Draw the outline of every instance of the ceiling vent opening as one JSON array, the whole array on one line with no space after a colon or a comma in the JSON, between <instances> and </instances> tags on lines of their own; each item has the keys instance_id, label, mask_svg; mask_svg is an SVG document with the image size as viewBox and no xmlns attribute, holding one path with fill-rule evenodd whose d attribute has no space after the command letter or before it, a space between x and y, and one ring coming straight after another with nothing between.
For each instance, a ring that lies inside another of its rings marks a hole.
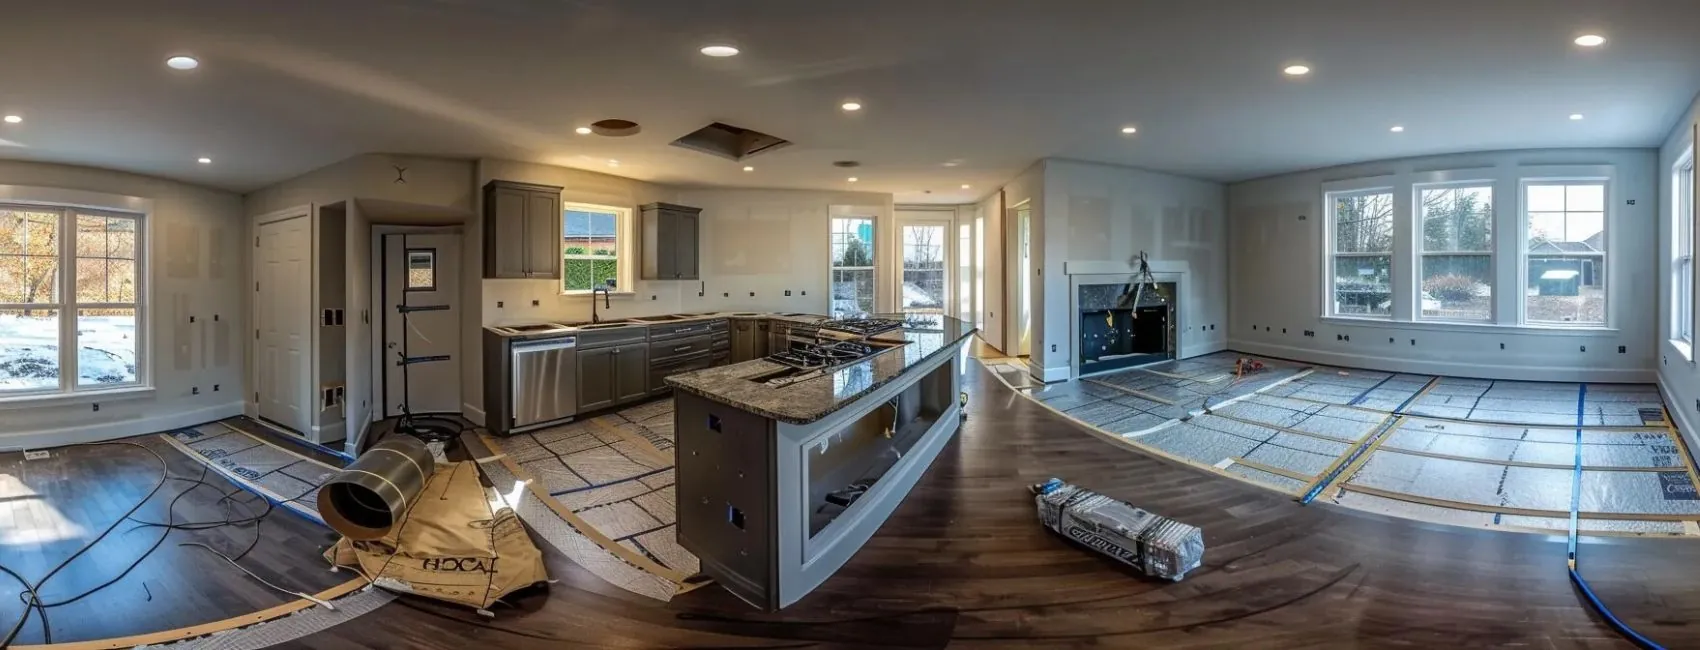
<instances>
[{"instance_id":1,"label":"ceiling vent opening","mask_svg":"<svg viewBox=\"0 0 1700 650\"><path fill-rule=\"evenodd\" d=\"M670 144L721 157L734 161L742 161L759 154L788 146L791 142L771 135L722 123L716 122L681 137Z\"/></svg>"},{"instance_id":2,"label":"ceiling vent opening","mask_svg":"<svg viewBox=\"0 0 1700 650\"><path fill-rule=\"evenodd\" d=\"M831 165L840 168L856 168L862 164L857 161L845 160L835 161Z\"/></svg>"}]
</instances>

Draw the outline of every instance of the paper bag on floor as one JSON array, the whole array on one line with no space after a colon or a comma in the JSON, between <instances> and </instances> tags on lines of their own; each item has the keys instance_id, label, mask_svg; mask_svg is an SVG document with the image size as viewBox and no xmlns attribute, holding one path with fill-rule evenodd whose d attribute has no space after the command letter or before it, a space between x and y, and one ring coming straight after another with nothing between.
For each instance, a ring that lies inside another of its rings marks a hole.
<instances>
[{"instance_id":1,"label":"paper bag on floor","mask_svg":"<svg viewBox=\"0 0 1700 650\"><path fill-rule=\"evenodd\" d=\"M426 596L483 609L507 593L548 580L541 554L510 507L494 508L479 481L479 472L474 462L440 464L404 517L383 539L357 543L344 537L325 554L336 565L354 567L382 588Z\"/></svg>"}]
</instances>

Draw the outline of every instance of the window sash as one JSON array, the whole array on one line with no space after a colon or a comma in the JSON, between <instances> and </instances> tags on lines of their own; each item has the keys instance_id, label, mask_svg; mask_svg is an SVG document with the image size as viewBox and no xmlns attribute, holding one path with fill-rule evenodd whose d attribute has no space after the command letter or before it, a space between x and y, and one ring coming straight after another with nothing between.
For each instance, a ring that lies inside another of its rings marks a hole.
<instances>
[{"instance_id":1,"label":"window sash","mask_svg":"<svg viewBox=\"0 0 1700 650\"><path fill-rule=\"evenodd\" d=\"M1611 307L1613 274L1610 262L1613 181L1607 178L1582 177L1578 178L1524 178L1519 180L1518 219L1519 280L1517 286L1519 324L1566 328L1591 329L1610 327L1612 319ZM1531 316L1529 290L1539 286L1529 278L1531 261L1537 259L1556 259L1597 260L1596 274L1604 276L1600 283L1602 316L1599 320L1573 321L1540 319ZM1529 243L1533 230L1532 216L1536 214L1561 215L1567 231L1572 215L1600 215L1600 250L1596 253L1530 251ZM1563 210L1532 209L1529 189L1539 187L1571 187L1573 186L1596 186L1601 188L1602 202L1598 209L1589 206L1571 206L1568 188L1564 193Z\"/></svg>"},{"instance_id":2,"label":"window sash","mask_svg":"<svg viewBox=\"0 0 1700 650\"><path fill-rule=\"evenodd\" d=\"M632 290L635 272L628 260L632 259L635 226L633 222L635 217L631 209L621 207L563 201L561 209L562 219L562 253L559 265L561 276L556 286L561 295L592 295L596 287L586 289L568 288L567 261L611 261L615 263L615 292L628 292ZM598 236L590 234L566 234L566 212L582 212L592 214L613 215L615 224L613 255L603 255L588 253L567 253L566 249L577 243L589 251L591 242Z\"/></svg>"},{"instance_id":3,"label":"window sash","mask_svg":"<svg viewBox=\"0 0 1700 650\"><path fill-rule=\"evenodd\" d=\"M58 376L57 386L37 389L0 389L0 397L20 397L80 393L149 385L151 378L147 341L147 252L146 215L105 210L33 204L0 204L0 209L50 212L57 215L58 248L52 257L57 264L54 282L57 295L54 300L34 303L0 303L0 309L23 309L55 312L57 316ZM132 381L80 385L81 372L79 354L84 347L78 324L84 310L134 310L134 335L132 341L135 375ZM77 259L132 260L134 301L85 302L77 299ZM77 230L79 216L130 220L134 222L133 258L112 258L109 253L79 257Z\"/></svg>"}]
</instances>

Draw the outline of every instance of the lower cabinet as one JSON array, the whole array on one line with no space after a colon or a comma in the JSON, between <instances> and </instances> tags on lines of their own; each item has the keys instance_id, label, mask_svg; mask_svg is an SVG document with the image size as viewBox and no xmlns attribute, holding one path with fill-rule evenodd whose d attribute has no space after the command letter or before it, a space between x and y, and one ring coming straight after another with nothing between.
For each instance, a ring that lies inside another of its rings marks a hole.
<instances>
[{"instance_id":1,"label":"lower cabinet","mask_svg":"<svg viewBox=\"0 0 1700 650\"><path fill-rule=\"evenodd\" d=\"M578 411L582 413L641 399L647 395L648 375L647 345L637 344L590 349L580 349L577 354L577 371Z\"/></svg>"}]
</instances>

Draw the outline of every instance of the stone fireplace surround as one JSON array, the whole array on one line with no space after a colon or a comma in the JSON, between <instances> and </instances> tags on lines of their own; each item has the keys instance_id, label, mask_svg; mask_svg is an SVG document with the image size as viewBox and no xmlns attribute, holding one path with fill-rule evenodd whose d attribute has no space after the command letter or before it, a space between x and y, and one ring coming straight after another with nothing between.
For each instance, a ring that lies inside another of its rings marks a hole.
<instances>
[{"instance_id":1,"label":"stone fireplace surround","mask_svg":"<svg viewBox=\"0 0 1700 650\"><path fill-rule=\"evenodd\" d=\"M1081 377L1079 351L1071 348L1080 344L1080 301L1081 287L1092 285L1124 285L1130 282L1138 269L1133 261L1069 261L1064 264L1064 273L1069 277L1069 339L1071 343L1070 378ZM1155 281L1160 284L1173 283L1176 297L1170 315L1172 336L1168 347L1174 354L1174 358L1180 358L1191 337L1186 316L1185 299L1189 294L1190 265L1184 261L1149 260L1149 264Z\"/></svg>"}]
</instances>

